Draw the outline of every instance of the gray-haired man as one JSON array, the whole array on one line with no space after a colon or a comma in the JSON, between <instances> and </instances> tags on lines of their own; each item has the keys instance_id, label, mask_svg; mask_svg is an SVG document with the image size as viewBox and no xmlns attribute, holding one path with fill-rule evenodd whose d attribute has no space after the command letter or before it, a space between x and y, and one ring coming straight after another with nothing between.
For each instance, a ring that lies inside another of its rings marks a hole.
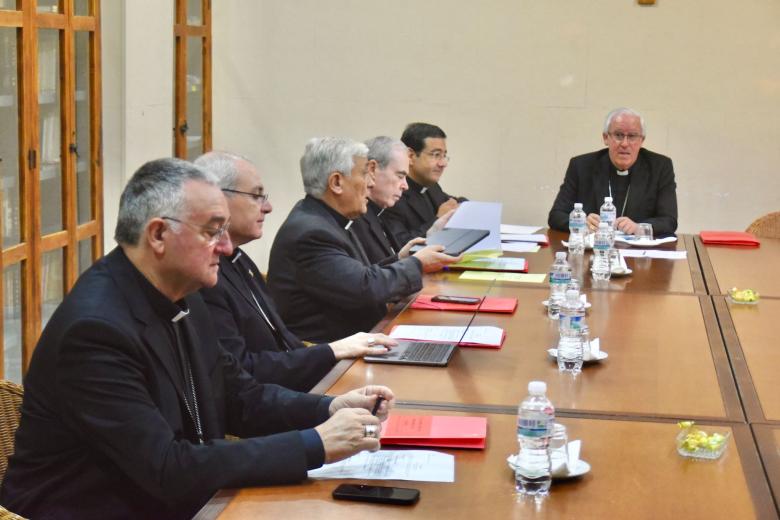
<instances>
[{"instance_id":1,"label":"gray-haired man","mask_svg":"<svg viewBox=\"0 0 780 520\"><path fill-rule=\"evenodd\" d=\"M295 482L306 478L307 470L379 445L375 433L379 421L368 412L380 396L393 400L392 392L383 386L366 387L332 399L256 383L218 343L207 310L196 290L216 283L220 256L233 250L227 231L229 218L227 203L213 177L190 163L175 159L162 159L144 164L128 183L122 195L115 237L120 245L83 274L48 323L36 347L25 382L25 392L14 455L10 458L0 500L9 508L30 518L190 518L218 488ZM243 438L234 442L224 440L226 432Z\"/></svg>"},{"instance_id":2,"label":"gray-haired man","mask_svg":"<svg viewBox=\"0 0 780 520\"><path fill-rule=\"evenodd\" d=\"M363 144L349 139L333 138L316 138L308 143L300 162L306 197L297 203L277 233L270 254L268 284L282 317L289 328L300 338L316 342L330 341L362 330L370 330L387 312L387 303L420 290L422 286L422 273L439 269L455 259L441 253L441 246L429 246L415 255L384 266L373 264L368 258L360 241L350 228L353 220L362 216L367 211L367 190L374 183L368 170L367 147Z\"/></svg>"}]
</instances>

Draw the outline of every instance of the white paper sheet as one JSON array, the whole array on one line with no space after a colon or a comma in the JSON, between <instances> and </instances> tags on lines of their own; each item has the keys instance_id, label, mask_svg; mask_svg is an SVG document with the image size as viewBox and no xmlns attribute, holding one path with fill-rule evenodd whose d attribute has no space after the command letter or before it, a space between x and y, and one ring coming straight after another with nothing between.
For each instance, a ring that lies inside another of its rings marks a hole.
<instances>
[{"instance_id":1,"label":"white paper sheet","mask_svg":"<svg viewBox=\"0 0 780 520\"><path fill-rule=\"evenodd\" d=\"M615 234L615 241L624 243L634 247L651 247L666 243L672 243L677 241L677 237L673 236L650 240L644 238L640 238L630 235L623 234L623 235Z\"/></svg>"},{"instance_id":2,"label":"white paper sheet","mask_svg":"<svg viewBox=\"0 0 780 520\"><path fill-rule=\"evenodd\" d=\"M449 228L478 229L484 229L490 231L489 235L466 251L501 250L500 232L502 204L497 202L463 201L445 226Z\"/></svg>"},{"instance_id":3,"label":"white paper sheet","mask_svg":"<svg viewBox=\"0 0 780 520\"><path fill-rule=\"evenodd\" d=\"M469 327L467 331L465 327L439 326L409 325L398 325L390 332L390 337L397 339L428 341L448 342L455 343L459 342L480 344L500 346L503 335L503 329L498 327L486 326Z\"/></svg>"},{"instance_id":4,"label":"white paper sheet","mask_svg":"<svg viewBox=\"0 0 780 520\"><path fill-rule=\"evenodd\" d=\"M646 258L671 259L687 259L687 251L648 250L638 249L620 249L621 257Z\"/></svg>"},{"instance_id":5,"label":"white paper sheet","mask_svg":"<svg viewBox=\"0 0 780 520\"><path fill-rule=\"evenodd\" d=\"M320 468L308 472L309 478L324 479L342 479L346 478L388 480L406 480L432 482L454 482L454 455L427 450L381 450L375 453L364 451L344 460L331 464L327 464Z\"/></svg>"},{"instance_id":6,"label":"white paper sheet","mask_svg":"<svg viewBox=\"0 0 780 520\"><path fill-rule=\"evenodd\" d=\"M505 234L532 234L542 229L542 226L513 225L509 224L500 224L500 233Z\"/></svg>"},{"instance_id":7,"label":"white paper sheet","mask_svg":"<svg viewBox=\"0 0 780 520\"><path fill-rule=\"evenodd\" d=\"M508 252L525 253L534 253L538 252L541 248L541 246L537 244L529 242L502 242L501 247L502 251Z\"/></svg>"}]
</instances>

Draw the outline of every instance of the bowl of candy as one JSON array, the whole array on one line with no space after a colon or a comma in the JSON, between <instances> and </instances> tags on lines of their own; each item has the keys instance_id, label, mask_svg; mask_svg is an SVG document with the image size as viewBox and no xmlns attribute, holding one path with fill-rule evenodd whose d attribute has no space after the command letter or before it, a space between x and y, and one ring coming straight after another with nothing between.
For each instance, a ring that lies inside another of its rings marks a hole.
<instances>
[{"instance_id":1,"label":"bowl of candy","mask_svg":"<svg viewBox=\"0 0 780 520\"><path fill-rule=\"evenodd\" d=\"M731 433L727 431L708 433L696 426L693 421L684 421L677 424L681 430L676 439L677 452L682 456L699 459L707 459L714 460L719 458L726 449Z\"/></svg>"},{"instance_id":2,"label":"bowl of candy","mask_svg":"<svg viewBox=\"0 0 780 520\"><path fill-rule=\"evenodd\" d=\"M740 289L733 287L728 292L728 299L731 303L753 305L757 304L760 298L759 293L751 289Z\"/></svg>"}]
</instances>

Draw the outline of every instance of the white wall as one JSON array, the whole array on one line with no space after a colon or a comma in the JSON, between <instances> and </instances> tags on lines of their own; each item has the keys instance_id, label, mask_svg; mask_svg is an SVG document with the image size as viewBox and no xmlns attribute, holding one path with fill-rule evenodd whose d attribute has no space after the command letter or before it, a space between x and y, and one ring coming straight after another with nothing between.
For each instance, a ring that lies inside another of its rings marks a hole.
<instances>
[{"instance_id":1,"label":"white wall","mask_svg":"<svg viewBox=\"0 0 780 520\"><path fill-rule=\"evenodd\" d=\"M231 0L213 2L214 70L214 147L246 154L259 164L276 210L266 222L266 237L249 250L262 267L274 233L302 192L298 163L306 139L319 135L342 135L363 139L380 134L399 136L405 124L417 120L438 123L449 135L448 144L453 160L441 182L447 191L474 199L503 201L506 222L543 224L570 157L599 148L602 117L614 106L628 105L645 113L649 131L646 147L673 157L677 175L681 233L708 228L743 229L755 216L780 208L780 145L780 3L776 0L659 0L654 7L638 6L635 0L398 0L391 2L364 0ZM106 135L106 142L119 138L124 150L120 183L144 160L171 153L173 51L172 0L124 1L124 107L123 136ZM110 207L110 184L118 179L106 179L106 207ZM106 211L106 229L113 230L112 216ZM108 20L104 14L104 43Z\"/></svg>"},{"instance_id":2,"label":"white wall","mask_svg":"<svg viewBox=\"0 0 780 520\"><path fill-rule=\"evenodd\" d=\"M174 52L173 31L174 13L173 0L134 0L130 1L102 0L101 5L102 24L103 112L104 198L105 217L104 221L105 253L109 252L115 245L113 237L121 191L133 172L147 160L171 156L173 152L173 82Z\"/></svg>"}]
</instances>

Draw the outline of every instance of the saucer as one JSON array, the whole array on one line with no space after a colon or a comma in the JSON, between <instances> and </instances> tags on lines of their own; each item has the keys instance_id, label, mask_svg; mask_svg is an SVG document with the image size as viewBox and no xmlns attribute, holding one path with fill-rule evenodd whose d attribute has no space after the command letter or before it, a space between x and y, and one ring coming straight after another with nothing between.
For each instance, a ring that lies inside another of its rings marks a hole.
<instances>
[{"instance_id":1,"label":"saucer","mask_svg":"<svg viewBox=\"0 0 780 520\"><path fill-rule=\"evenodd\" d=\"M611 270L611 276L614 277L622 277L627 276L632 274L634 272L629 268L625 268L619 267Z\"/></svg>"},{"instance_id":2,"label":"saucer","mask_svg":"<svg viewBox=\"0 0 780 520\"><path fill-rule=\"evenodd\" d=\"M548 300L544 300L541 302L543 306L547 307L549 306L549 302ZM589 301L585 303L584 308L587 309L591 308L591 304Z\"/></svg>"},{"instance_id":3,"label":"saucer","mask_svg":"<svg viewBox=\"0 0 780 520\"><path fill-rule=\"evenodd\" d=\"M561 480L575 478L585 475L591 470L590 464L579 458L574 464L574 468L569 468L567 473L559 472L554 472L551 477L555 480ZM515 463L517 455L515 454L510 454L507 458L508 467L513 471L517 470Z\"/></svg>"},{"instance_id":4,"label":"saucer","mask_svg":"<svg viewBox=\"0 0 780 520\"><path fill-rule=\"evenodd\" d=\"M593 363L602 361L608 358L608 353L600 350L596 358L583 359L583 363L587 364L589 363ZM547 350L549 355L553 358L557 359L557 348L551 348Z\"/></svg>"}]
</instances>

